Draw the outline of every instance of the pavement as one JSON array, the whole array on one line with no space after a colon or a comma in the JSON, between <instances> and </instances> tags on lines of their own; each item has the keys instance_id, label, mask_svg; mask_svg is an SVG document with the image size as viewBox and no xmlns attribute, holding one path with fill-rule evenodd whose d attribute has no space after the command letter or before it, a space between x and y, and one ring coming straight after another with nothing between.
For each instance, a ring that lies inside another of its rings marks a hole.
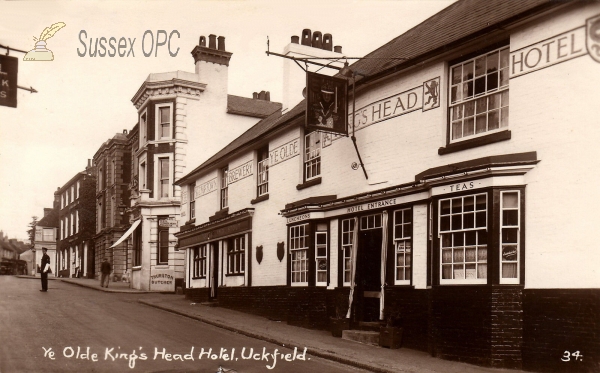
<instances>
[{"instance_id":1,"label":"pavement","mask_svg":"<svg viewBox=\"0 0 600 373\"><path fill-rule=\"evenodd\" d=\"M464 363L439 359L431 356L425 352L404 348L390 349L368 345L333 337L329 331L307 329L289 325L284 322L276 321L259 316L220 307L214 307L192 302L179 294L170 293L166 294L153 293L137 299L139 303L196 320L243 335L275 344L292 350L296 347L300 350L307 348L308 354L374 372L389 373L414 372L465 373L485 372L494 373L516 373L525 371L481 367ZM99 280L75 278L49 278L55 280L106 292L148 294L149 292L131 289L129 283L110 283L108 288L99 287ZM31 276L17 276L23 278L40 278Z\"/></svg>"}]
</instances>

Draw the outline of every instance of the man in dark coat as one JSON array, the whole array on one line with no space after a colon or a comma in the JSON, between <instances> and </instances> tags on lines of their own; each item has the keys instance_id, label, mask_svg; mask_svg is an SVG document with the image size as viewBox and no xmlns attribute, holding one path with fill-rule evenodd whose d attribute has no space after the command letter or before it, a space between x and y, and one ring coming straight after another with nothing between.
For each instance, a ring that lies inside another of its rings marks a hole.
<instances>
[{"instance_id":1,"label":"man in dark coat","mask_svg":"<svg viewBox=\"0 0 600 373\"><path fill-rule=\"evenodd\" d=\"M108 288L110 274L112 269L111 265L108 261L105 257L101 265L101 287L105 287Z\"/></svg>"},{"instance_id":2,"label":"man in dark coat","mask_svg":"<svg viewBox=\"0 0 600 373\"><path fill-rule=\"evenodd\" d=\"M41 277L42 289L39 291L46 292L47 292L48 288L48 274L50 271L50 258L47 254L47 248L43 247L42 250L43 254L41 262Z\"/></svg>"}]
</instances>

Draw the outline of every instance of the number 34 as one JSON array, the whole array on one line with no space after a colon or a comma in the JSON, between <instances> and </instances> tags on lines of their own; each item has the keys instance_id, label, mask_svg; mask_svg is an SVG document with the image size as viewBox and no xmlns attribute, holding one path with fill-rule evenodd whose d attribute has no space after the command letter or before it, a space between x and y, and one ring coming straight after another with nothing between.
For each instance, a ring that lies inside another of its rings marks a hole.
<instances>
[{"instance_id":1,"label":"number 34","mask_svg":"<svg viewBox=\"0 0 600 373\"><path fill-rule=\"evenodd\" d=\"M582 361L583 359L583 355L579 352L581 351L576 351L572 353L568 352L570 351L565 351L563 357L560 359L564 362L568 362L571 361L571 357L573 357L573 360L576 361Z\"/></svg>"}]
</instances>

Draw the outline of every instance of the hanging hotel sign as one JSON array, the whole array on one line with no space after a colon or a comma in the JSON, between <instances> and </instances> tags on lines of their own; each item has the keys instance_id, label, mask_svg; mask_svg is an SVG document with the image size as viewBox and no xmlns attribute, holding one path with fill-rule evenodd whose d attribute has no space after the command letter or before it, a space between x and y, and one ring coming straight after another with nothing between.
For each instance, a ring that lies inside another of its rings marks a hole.
<instances>
[{"instance_id":1,"label":"hanging hotel sign","mask_svg":"<svg viewBox=\"0 0 600 373\"><path fill-rule=\"evenodd\" d=\"M250 176L253 174L253 161L251 160L247 162L228 171L227 176L227 184L231 184Z\"/></svg>"},{"instance_id":2,"label":"hanging hotel sign","mask_svg":"<svg viewBox=\"0 0 600 373\"><path fill-rule=\"evenodd\" d=\"M18 64L18 58L4 55L0 55L0 106L17 107L17 86Z\"/></svg>"},{"instance_id":3,"label":"hanging hotel sign","mask_svg":"<svg viewBox=\"0 0 600 373\"><path fill-rule=\"evenodd\" d=\"M194 191L194 195L193 199L196 199L202 196L217 190L218 185L217 181L217 177L208 181L196 186ZM192 198L191 195L190 198Z\"/></svg>"},{"instance_id":4,"label":"hanging hotel sign","mask_svg":"<svg viewBox=\"0 0 600 373\"><path fill-rule=\"evenodd\" d=\"M316 130L346 135L348 134L347 115L347 80L309 72L307 72L306 107L306 126L307 130Z\"/></svg>"},{"instance_id":5,"label":"hanging hotel sign","mask_svg":"<svg viewBox=\"0 0 600 373\"><path fill-rule=\"evenodd\" d=\"M269 166L273 166L279 163L281 163L294 157L299 155L299 137L284 144L269 152Z\"/></svg>"}]
</instances>

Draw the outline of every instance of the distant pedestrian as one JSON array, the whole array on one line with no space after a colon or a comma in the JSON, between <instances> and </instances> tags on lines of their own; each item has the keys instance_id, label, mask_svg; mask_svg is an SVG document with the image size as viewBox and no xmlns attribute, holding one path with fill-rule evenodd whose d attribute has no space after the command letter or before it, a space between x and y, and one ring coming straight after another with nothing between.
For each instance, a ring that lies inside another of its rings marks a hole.
<instances>
[{"instance_id":1,"label":"distant pedestrian","mask_svg":"<svg viewBox=\"0 0 600 373\"><path fill-rule=\"evenodd\" d=\"M48 288L48 274L51 270L50 267L50 258L47 254L47 248L43 247L42 250L43 254L41 262L41 279L42 287L41 292L47 292Z\"/></svg>"},{"instance_id":2,"label":"distant pedestrian","mask_svg":"<svg viewBox=\"0 0 600 373\"><path fill-rule=\"evenodd\" d=\"M101 265L101 287L105 287L108 288L110 274L112 269L110 262L108 262L107 258L104 258L104 259Z\"/></svg>"}]
</instances>

